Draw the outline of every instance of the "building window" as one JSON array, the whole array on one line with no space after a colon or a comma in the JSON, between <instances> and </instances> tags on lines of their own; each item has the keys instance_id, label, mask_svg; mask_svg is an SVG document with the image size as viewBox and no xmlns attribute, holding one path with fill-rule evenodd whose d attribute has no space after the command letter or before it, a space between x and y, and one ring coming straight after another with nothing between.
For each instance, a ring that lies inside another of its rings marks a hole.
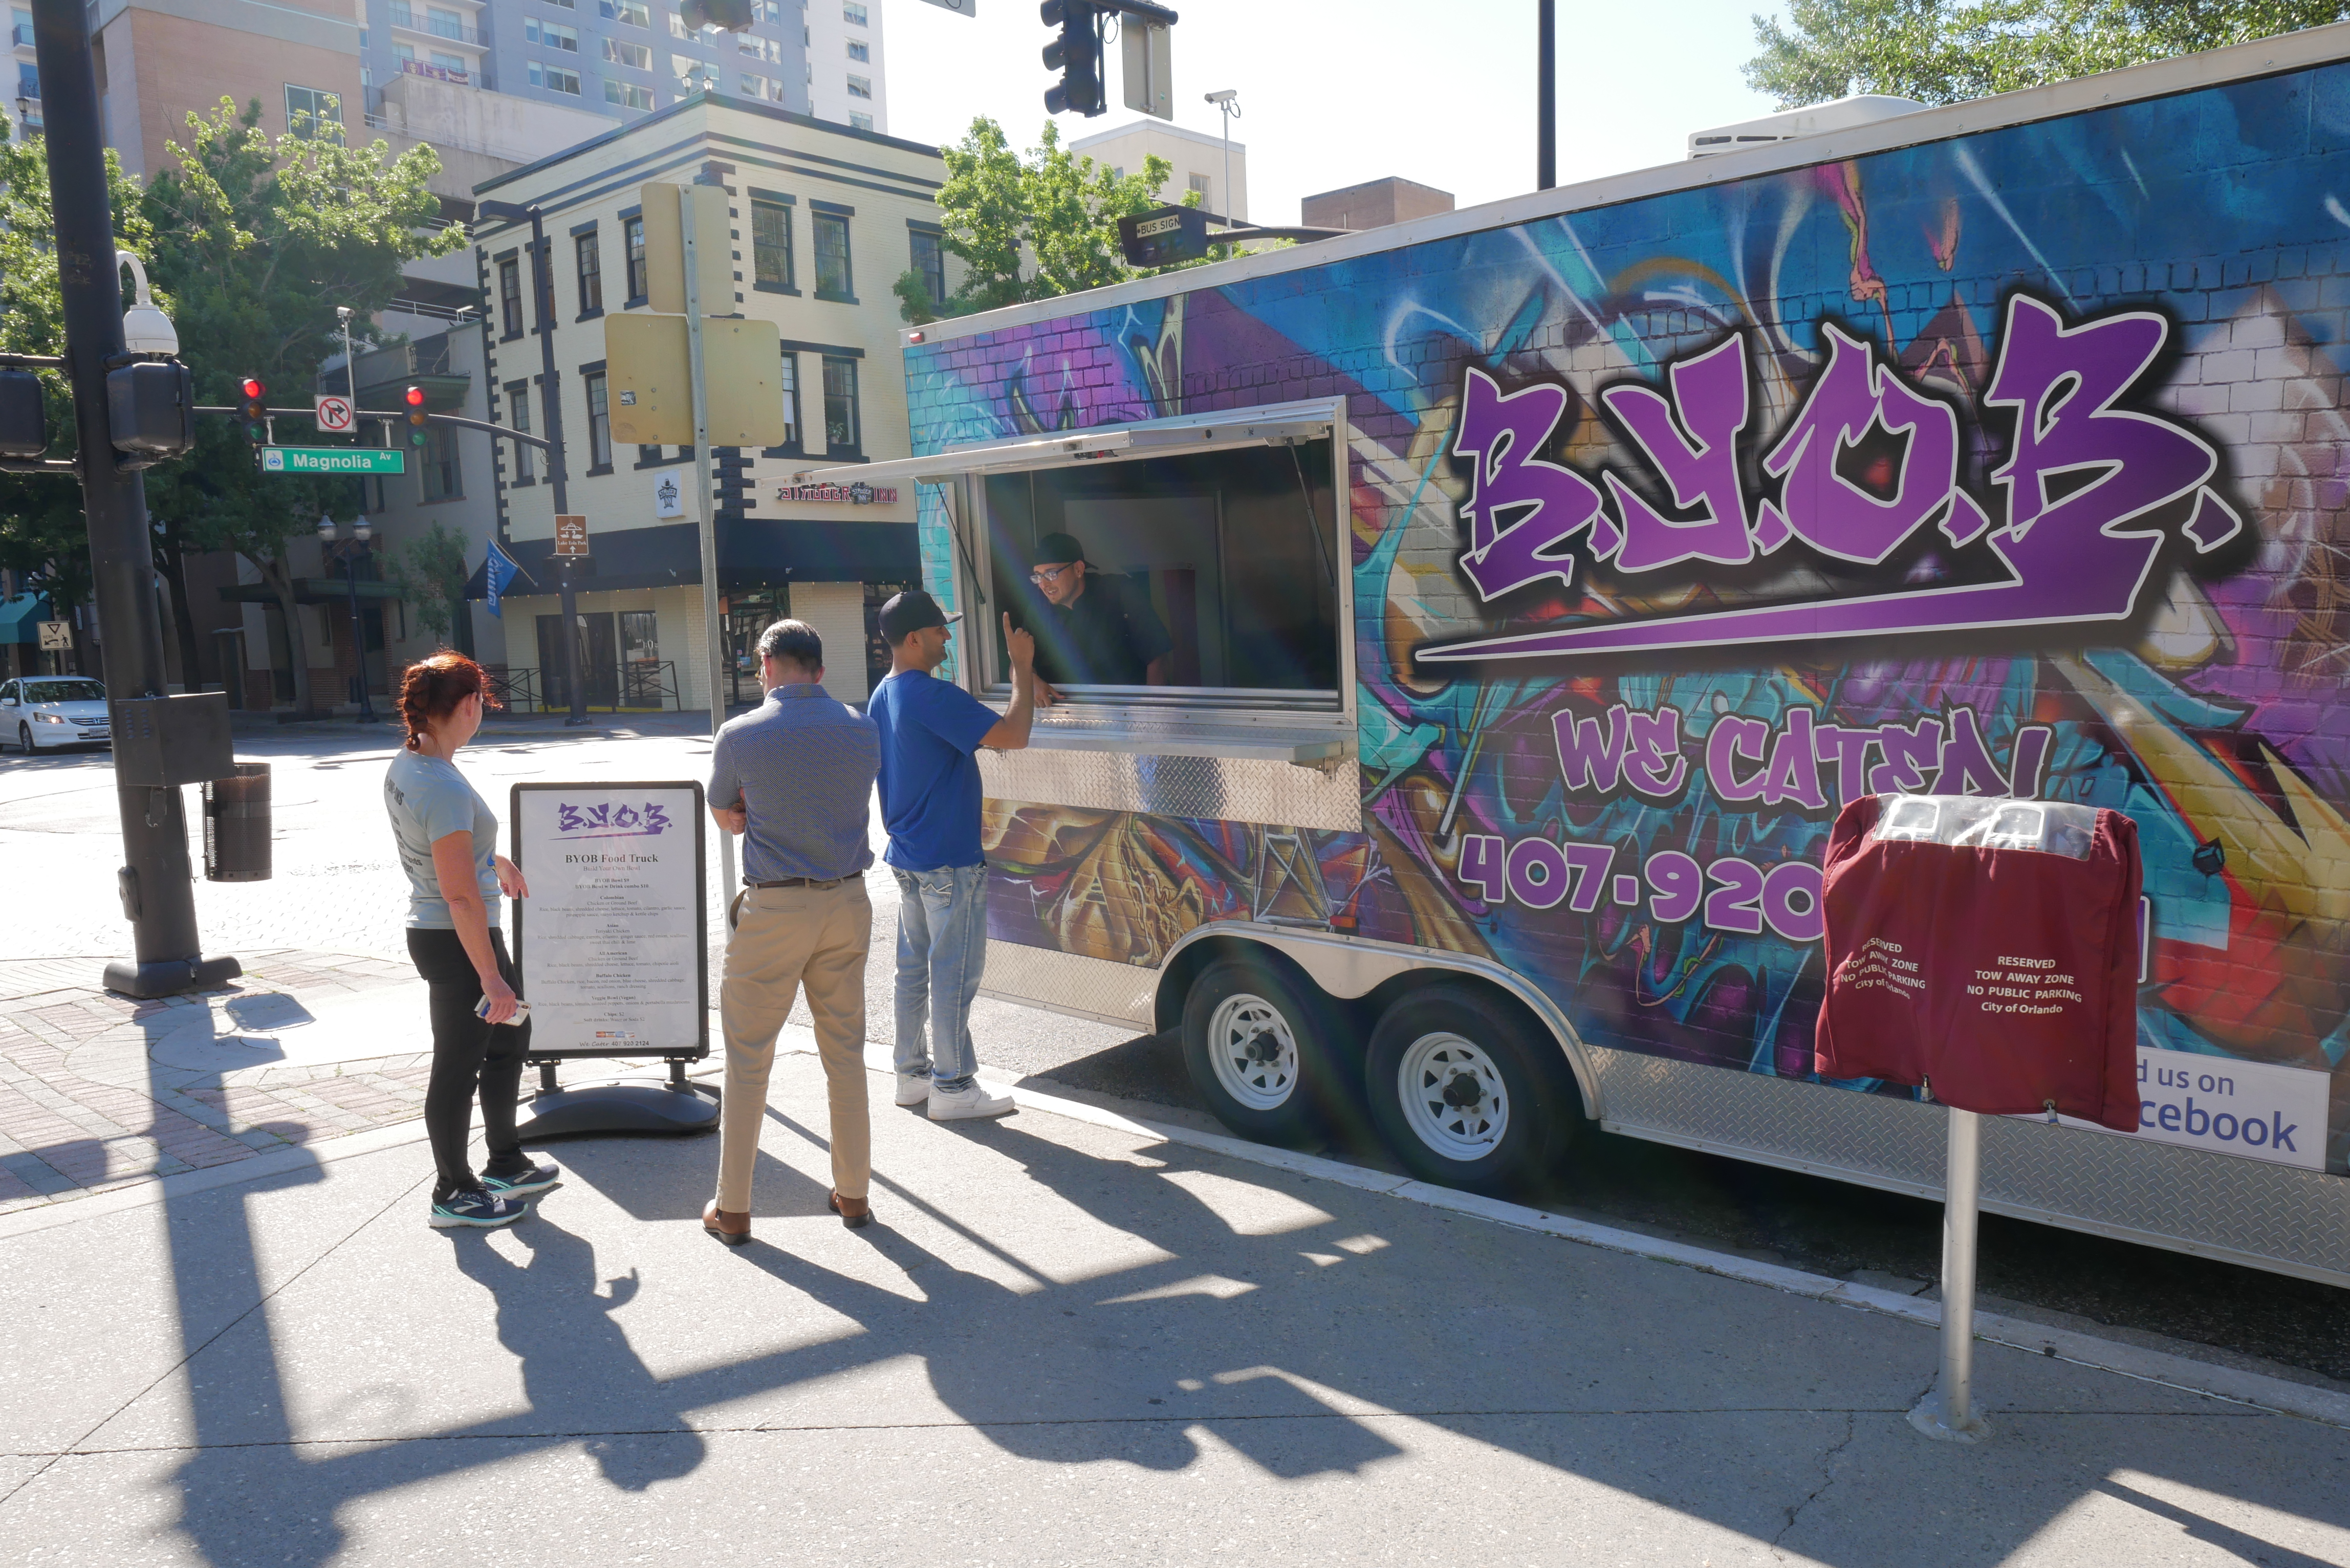
<instances>
[{"instance_id":1,"label":"building window","mask_svg":"<svg viewBox=\"0 0 2350 1568\"><path fill-rule=\"evenodd\" d=\"M645 0L599 0L599 12L603 17L650 30L651 24L650 8Z\"/></svg>"},{"instance_id":2,"label":"building window","mask_svg":"<svg viewBox=\"0 0 2350 1568\"><path fill-rule=\"evenodd\" d=\"M479 42L479 36L467 36L473 30L466 26L461 15L455 11L437 6L427 6L425 30L434 36L460 42Z\"/></svg>"},{"instance_id":3,"label":"building window","mask_svg":"<svg viewBox=\"0 0 2350 1568\"><path fill-rule=\"evenodd\" d=\"M608 471L612 460L611 439L606 374L600 370L584 374L588 415L589 452L592 471Z\"/></svg>"},{"instance_id":4,"label":"building window","mask_svg":"<svg viewBox=\"0 0 2350 1568\"><path fill-rule=\"evenodd\" d=\"M651 88L607 78L604 82L604 95L608 102L626 108L650 111L655 106Z\"/></svg>"},{"instance_id":5,"label":"building window","mask_svg":"<svg viewBox=\"0 0 2350 1568\"><path fill-rule=\"evenodd\" d=\"M859 0L844 0L844 18L847 23L859 26L868 26L868 6Z\"/></svg>"},{"instance_id":6,"label":"building window","mask_svg":"<svg viewBox=\"0 0 2350 1568\"><path fill-rule=\"evenodd\" d=\"M287 125L292 134L300 139L340 142L343 133L339 93L288 84L285 88ZM34 92L22 92L23 71L20 67L20 96L37 97L37 76L34 79Z\"/></svg>"},{"instance_id":7,"label":"building window","mask_svg":"<svg viewBox=\"0 0 2350 1568\"><path fill-rule=\"evenodd\" d=\"M643 219L639 216L631 216L622 220L628 297L632 302L644 299L649 293Z\"/></svg>"},{"instance_id":8,"label":"building window","mask_svg":"<svg viewBox=\"0 0 2350 1568\"><path fill-rule=\"evenodd\" d=\"M574 70L533 61L528 63L526 75L530 85L552 91L577 96L581 94L581 82L578 73Z\"/></svg>"},{"instance_id":9,"label":"building window","mask_svg":"<svg viewBox=\"0 0 2350 1568\"><path fill-rule=\"evenodd\" d=\"M579 308L582 317L601 313L603 306L600 274L600 252L598 234L591 232L575 237Z\"/></svg>"},{"instance_id":10,"label":"building window","mask_svg":"<svg viewBox=\"0 0 2350 1568\"><path fill-rule=\"evenodd\" d=\"M525 42L577 53L579 47L578 35L575 27L526 16L525 23Z\"/></svg>"},{"instance_id":11,"label":"building window","mask_svg":"<svg viewBox=\"0 0 2350 1568\"><path fill-rule=\"evenodd\" d=\"M462 499L463 493L455 431L448 427L432 426L426 429L427 441L421 452L421 473L422 499L428 503Z\"/></svg>"},{"instance_id":12,"label":"building window","mask_svg":"<svg viewBox=\"0 0 2350 1568\"><path fill-rule=\"evenodd\" d=\"M947 294L941 236L938 231L913 228L910 233L910 248L912 267L934 304L944 301Z\"/></svg>"},{"instance_id":13,"label":"building window","mask_svg":"<svg viewBox=\"0 0 2350 1568\"><path fill-rule=\"evenodd\" d=\"M781 63L783 56L781 40L741 34L738 37L738 53L773 63Z\"/></svg>"},{"instance_id":14,"label":"building window","mask_svg":"<svg viewBox=\"0 0 2350 1568\"><path fill-rule=\"evenodd\" d=\"M512 339L523 337L525 330L522 288L518 258L510 256L498 262L498 284L504 339Z\"/></svg>"},{"instance_id":15,"label":"building window","mask_svg":"<svg viewBox=\"0 0 2350 1568\"><path fill-rule=\"evenodd\" d=\"M822 366L827 452L855 453L861 450L856 360L850 358L825 356Z\"/></svg>"},{"instance_id":16,"label":"building window","mask_svg":"<svg viewBox=\"0 0 2350 1568\"><path fill-rule=\"evenodd\" d=\"M16 7L13 11L13 25L12 38L15 47L32 47L35 43L33 20L29 10Z\"/></svg>"},{"instance_id":17,"label":"building window","mask_svg":"<svg viewBox=\"0 0 2350 1568\"><path fill-rule=\"evenodd\" d=\"M1205 174L1194 173L1188 176L1188 190L1201 198L1200 205L1211 208L1211 192L1210 177Z\"/></svg>"},{"instance_id":18,"label":"building window","mask_svg":"<svg viewBox=\"0 0 2350 1568\"><path fill-rule=\"evenodd\" d=\"M515 381L504 387L510 428L523 434L532 433L528 381ZM536 448L517 441L509 443L515 454L515 484L536 483Z\"/></svg>"},{"instance_id":19,"label":"building window","mask_svg":"<svg viewBox=\"0 0 2350 1568\"><path fill-rule=\"evenodd\" d=\"M785 428L784 447L796 451L800 446L802 436L799 391L797 384L797 356L794 350L786 348L781 352L780 371L781 400Z\"/></svg>"},{"instance_id":20,"label":"building window","mask_svg":"<svg viewBox=\"0 0 2350 1568\"><path fill-rule=\"evenodd\" d=\"M39 99L41 95L37 66L34 63L19 61L18 66L18 97L34 100Z\"/></svg>"},{"instance_id":21,"label":"building window","mask_svg":"<svg viewBox=\"0 0 2350 1568\"><path fill-rule=\"evenodd\" d=\"M848 221L845 214L818 212L812 213L816 274L816 297L854 303Z\"/></svg>"},{"instance_id":22,"label":"building window","mask_svg":"<svg viewBox=\"0 0 2350 1568\"><path fill-rule=\"evenodd\" d=\"M757 286L789 290L795 289L791 208L784 203L754 199L752 205L754 281Z\"/></svg>"},{"instance_id":23,"label":"building window","mask_svg":"<svg viewBox=\"0 0 2350 1568\"><path fill-rule=\"evenodd\" d=\"M870 58L869 46L865 40L852 38L846 41L847 56L849 59L859 62L869 62Z\"/></svg>"},{"instance_id":24,"label":"building window","mask_svg":"<svg viewBox=\"0 0 2350 1568\"><path fill-rule=\"evenodd\" d=\"M603 57L607 62L650 72L652 68L652 55L649 46L607 37L602 40Z\"/></svg>"},{"instance_id":25,"label":"building window","mask_svg":"<svg viewBox=\"0 0 2350 1568\"><path fill-rule=\"evenodd\" d=\"M435 49L431 52L431 61L437 71L449 74L446 78L462 82L470 80L470 62L466 57Z\"/></svg>"},{"instance_id":26,"label":"building window","mask_svg":"<svg viewBox=\"0 0 2350 1568\"><path fill-rule=\"evenodd\" d=\"M870 131L874 130L874 117L868 113L851 111L848 118L851 128L858 130Z\"/></svg>"},{"instance_id":27,"label":"building window","mask_svg":"<svg viewBox=\"0 0 2350 1568\"><path fill-rule=\"evenodd\" d=\"M781 85L763 77L743 73L739 78L741 95L747 98L781 101L783 98Z\"/></svg>"},{"instance_id":28,"label":"building window","mask_svg":"<svg viewBox=\"0 0 2350 1568\"><path fill-rule=\"evenodd\" d=\"M861 76L850 75L846 78L847 94L853 98L869 99L873 97L870 78Z\"/></svg>"}]
</instances>

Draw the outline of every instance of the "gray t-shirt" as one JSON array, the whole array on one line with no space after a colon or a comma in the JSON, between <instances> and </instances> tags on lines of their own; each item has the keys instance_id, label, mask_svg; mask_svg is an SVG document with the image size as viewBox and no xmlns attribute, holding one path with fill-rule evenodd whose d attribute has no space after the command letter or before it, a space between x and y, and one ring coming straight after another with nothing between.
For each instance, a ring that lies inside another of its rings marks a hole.
<instances>
[{"instance_id":1,"label":"gray t-shirt","mask_svg":"<svg viewBox=\"0 0 2350 1568\"><path fill-rule=\"evenodd\" d=\"M402 749L389 766L384 785L384 800L411 891L408 928L451 930L454 924L433 864L432 845L452 832L470 831L479 891L486 905L489 928L498 929L501 918L500 893L494 863L497 836L497 818L452 763Z\"/></svg>"}]
</instances>

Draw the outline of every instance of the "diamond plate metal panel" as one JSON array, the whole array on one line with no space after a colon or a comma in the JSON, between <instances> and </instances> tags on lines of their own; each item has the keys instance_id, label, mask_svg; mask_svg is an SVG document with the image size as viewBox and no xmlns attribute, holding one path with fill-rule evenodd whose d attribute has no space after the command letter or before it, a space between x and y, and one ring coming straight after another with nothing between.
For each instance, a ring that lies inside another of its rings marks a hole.
<instances>
[{"instance_id":1,"label":"diamond plate metal panel","mask_svg":"<svg viewBox=\"0 0 2350 1568\"><path fill-rule=\"evenodd\" d=\"M1351 762L1327 772L1279 761L1031 748L1005 753L983 751L979 753L985 794L996 800L1354 832L1362 831L1359 771Z\"/></svg>"},{"instance_id":2,"label":"diamond plate metal panel","mask_svg":"<svg viewBox=\"0 0 2350 1568\"><path fill-rule=\"evenodd\" d=\"M981 990L983 995L1135 1026L1147 1033L1153 1027L1157 974L1154 969L999 940L989 941Z\"/></svg>"},{"instance_id":3,"label":"diamond plate metal panel","mask_svg":"<svg viewBox=\"0 0 2350 1568\"><path fill-rule=\"evenodd\" d=\"M1986 1210L2350 1286L2350 1179L2023 1118L1985 1119L1982 1204ZM1945 1159L1945 1123L1939 1109L1916 1103L1596 1047L1588 1053L1600 1080L1605 1124L1613 1130L1940 1199Z\"/></svg>"}]
</instances>

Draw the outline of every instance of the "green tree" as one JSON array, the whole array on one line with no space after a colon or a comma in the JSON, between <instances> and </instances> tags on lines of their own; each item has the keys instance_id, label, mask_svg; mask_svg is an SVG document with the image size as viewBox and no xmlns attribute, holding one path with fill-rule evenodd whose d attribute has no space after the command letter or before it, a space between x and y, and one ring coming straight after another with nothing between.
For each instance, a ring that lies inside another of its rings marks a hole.
<instances>
[{"instance_id":1,"label":"green tree","mask_svg":"<svg viewBox=\"0 0 2350 1568\"><path fill-rule=\"evenodd\" d=\"M446 639L463 608L464 588L469 576L463 536L436 520L426 533L411 541L393 566L393 578L402 596L414 608L417 623L437 639Z\"/></svg>"},{"instance_id":2,"label":"green tree","mask_svg":"<svg viewBox=\"0 0 2350 1568\"><path fill-rule=\"evenodd\" d=\"M258 128L258 101L241 113L225 99L213 113L189 116L190 145L170 144L173 163L158 173L142 196L141 211L154 235L151 274L172 296L174 318L201 404L234 404L243 377L259 376L277 404L307 404L321 362L340 349L338 305L366 320L396 296L407 260L452 252L467 241L463 228L432 229L441 208L427 184L441 164L428 145L392 157L382 140L359 148L296 131L275 139ZM307 645L287 554L288 540L307 534L322 514L352 514L359 507L358 481L256 474L247 445L233 421L213 418L198 421L199 445L189 458L149 472L150 510L196 549L231 549L251 562L277 601L286 627L298 709L313 709Z\"/></svg>"},{"instance_id":3,"label":"green tree","mask_svg":"<svg viewBox=\"0 0 2350 1568\"><path fill-rule=\"evenodd\" d=\"M1162 205L1158 193L1173 171L1166 159L1149 154L1140 171L1122 175L1062 145L1057 126L1048 121L1026 160L1014 151L997 121L976 118L959 144L941 150L950 173L936 200L943 219L944 248L963 263L963 280L948 299L933 300L919 274L909 271L893 285L904 318L916 324L1103 286L1154 273L1127 266L1120 251L1117 220ZM1219 246L1209 259L1221 259L1232 248Z\"/></svg>"},{"instance_id":4,"label":"green tree","mask_svg":"<svg viewBox=\"0 0 2350 1568\"><path fill-rule=\"evenodd\" d=\"M45 145L40 139L10 138L0 148L0 352L57 356L65 348L56 252L47 239L53 228ZM48 596L54 613L64 618L90 597L94 584L78 482L69 472L57 475L0 475L0 564L24 576L28 590ZM140 192L109 149L107 168L118 245L146 256L151 255L151 235L140 206ZM75 449L73 409L63 371L41 370L54 458L70 457ZM77 667L88 670L85 635L77 629Z\"/></svg>"},{"instance_id":5,"label":"green tree","mask_svg":"<svg viewBox=\"0 0 2350 1568\"><path fill-rule=\"evenodd\" d=\"M1758 15L1752 18L1760 53L1743 67L1747 83L1788 109L1857 93L1900 95L1932 104L1960 101L2274 36L2350 17L2350 0L1788 0L1786 23Z\"/></svg>"}]
</instances>

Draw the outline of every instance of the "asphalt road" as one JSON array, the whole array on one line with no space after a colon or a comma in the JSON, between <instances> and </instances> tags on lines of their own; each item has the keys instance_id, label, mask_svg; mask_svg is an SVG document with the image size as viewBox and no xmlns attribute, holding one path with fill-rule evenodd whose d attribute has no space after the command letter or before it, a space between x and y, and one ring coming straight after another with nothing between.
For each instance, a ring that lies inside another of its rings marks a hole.
<instances>
[{"instance_id":1,"label":"asphalt road","mask_svg":"<svg viewBox=\"0 0 2350 1568\"><path fill-rule=\"evenodd\" d=\"M1523 1197L1555 1210L1890 1288L1928 1291L1939 1270L1940 1209L1931 1203L1587 1129L1549 1186ZM1981 1297L1989 1308L2126 1336L2159 1335L2350 1382L2350 1294L2328 1286L1989 1215L1981 1221ZM274 764L276 877L266 884L197 884L200 922L210 951L298 946L404 955L399 923L405 895L378 798L382 768L392 753L391 732L309 729L237 738L240 759ZM8 957L112 954L125 939L112 883L118 823L104 753L26 758L0 756L0 862L19 895L0 920ZM972 1022L985 1067L1139 1103L1201 1113L1172 1036L1131 1038L1117 1028L983 999ZM582 738L492 731L460 760L502 816L509 784L571 776L652 780L699 777L707 761L708 739L681 733ZM875 947L868 967L868 1036L886 1043L895 1033L889 1000L897 888L879 864L867 878L876 910ZM1392 1167L1376 1145L1340 1137L1321 1151L1366 1165Z\"/></svg>"}]
</instances>

